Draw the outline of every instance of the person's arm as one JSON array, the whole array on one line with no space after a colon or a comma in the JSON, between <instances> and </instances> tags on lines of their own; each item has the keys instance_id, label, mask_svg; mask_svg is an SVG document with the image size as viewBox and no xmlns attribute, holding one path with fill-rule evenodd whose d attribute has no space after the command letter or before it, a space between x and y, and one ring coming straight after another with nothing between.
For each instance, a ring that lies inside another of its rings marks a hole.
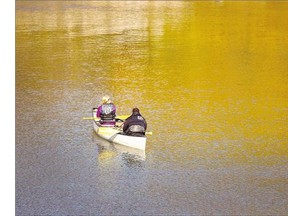
<instances>
[{"instance_id":1,"label":"person's arm","mask_svg":"<svg viewBox=\"0 0 288 216\"><path fill-rule=\"evenodd\" d=\"M125 121L123 124L123 132L125 132L127 130L128 126L127 122Z\"/></svg>"},{"instance_id":2,"label":"person's arm","mask_svg":"<svg viewBox=\"0 0 288 216\"><path fill-rule=\"evenodd\" d=\"M95 116L99 118L102 110L102 106L99 106L97 110L97 115Z\"/></svg>"},{"instance_id":3,"label":"person's arm","mask_svg":"<svg viewBox=\"0 0 288 216\"><path fill-rule=\"evenodd\" d=\"M124 132L128 129L129 125L130 120L131 122L131 117L132 116L128 117L125 121L123 125L123 132Z\"/></svg>"},{"instance_id":4,"label":"person's arm","mask_svg":"<svg viewBox=\"0 0 288 216\"><path fill-rule=\"evenodd\" d=\"M147 128L147 124L146 120L142 115L145 131Z\"/></svg>"},{"instance_id":5,"label":"person's arm","mask_svg":"<svg viewBox=\"0 0 288 216\"><path fill-rule=\"evenodd\" d=\"M113 112L116 117L116 107L114 103L113 105Z\"/></svg>"},{"instance_id":6,"label":"person's arm","mask_svg":"<svg viewBox=\"0 0 288 216\"><path fill-rule=\"evenodd\" d=\"M147 123L145 119L144 118L144 123L145 127L144 125L145 131L147 128Z\"/></svg>"}]
</instances>

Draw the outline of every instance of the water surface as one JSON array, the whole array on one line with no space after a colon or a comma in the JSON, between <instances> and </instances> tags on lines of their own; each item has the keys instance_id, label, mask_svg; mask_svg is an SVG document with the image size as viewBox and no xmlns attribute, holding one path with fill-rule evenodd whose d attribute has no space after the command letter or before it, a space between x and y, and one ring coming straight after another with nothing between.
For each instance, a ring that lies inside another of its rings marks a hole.
<instances>
[{"instance_id":1,"label":"water surface","mask_svg":"<svg viewBox=\"0 0 288 216\"><path fill-rule=\"evenodd\" d=\"M241 2L133 1L24 1L16 1L16 215L23 215L157 215L225 214L276 215L287 214L288 180L287 116L288 106L288 62L288 23L288 2L245 1ZM92 122L82 120L82 116L91 116L91 108L97 105L104 94L110 95L116 104L118 115L127 115L137 105L148 122L148 130L154 133L148 138L146 151L141 153L104 141L93 132Z\"/></svg>"}]
</instances>

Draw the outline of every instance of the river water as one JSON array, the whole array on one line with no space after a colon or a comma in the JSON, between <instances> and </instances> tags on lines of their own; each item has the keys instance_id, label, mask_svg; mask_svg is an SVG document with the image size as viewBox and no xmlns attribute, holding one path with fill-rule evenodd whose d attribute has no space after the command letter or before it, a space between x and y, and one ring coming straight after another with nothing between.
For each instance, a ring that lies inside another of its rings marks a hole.
<instances>
[{"instance_id":1,"label":"river water","mask_svg":"<svg viewBox=\"0 0 288 216\"><path fill-rule=\"evenodd\" d=\"M283 215L288 213L288 127L287 123L288 103L288 2L242 1L233 2L217 1L65 1L16 1L16 215L25 215L216 215ZM91 109L97 105L105 94L110 95L117 107L117 115L128 115L136 105L148 122L148 130L154 133L148 137L146 152L139 152L106 142L93 133L92 122L81 117L91 116Z\"/></svg>"}]
</instances>

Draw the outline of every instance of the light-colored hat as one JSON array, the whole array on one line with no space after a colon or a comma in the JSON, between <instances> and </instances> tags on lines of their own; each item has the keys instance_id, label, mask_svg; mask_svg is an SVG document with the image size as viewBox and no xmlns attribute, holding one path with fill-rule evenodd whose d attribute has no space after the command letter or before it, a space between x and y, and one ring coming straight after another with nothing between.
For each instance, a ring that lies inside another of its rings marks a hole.
<instances>
[{"instance_id":1,"label":"light-colored hat","mask_svg":"<svg viewBox=\"0 0 288 216\"><path fill-rule=\"evenodd\" d=\"M102 101L102 103L111 103L111 100L109 96L108 95L104 95L106 96L103 96Z\"/></svg>"}]
</instances>

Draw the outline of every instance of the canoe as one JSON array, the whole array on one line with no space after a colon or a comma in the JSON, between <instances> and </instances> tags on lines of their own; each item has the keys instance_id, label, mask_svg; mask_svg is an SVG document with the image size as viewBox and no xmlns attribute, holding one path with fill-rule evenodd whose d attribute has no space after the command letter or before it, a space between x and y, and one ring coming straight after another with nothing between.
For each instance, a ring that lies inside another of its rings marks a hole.
<instances>
[{"instance_id":1,"label":"canoe","mask_svg":"<svg viewBox=\"0 0 288 216\"><path fill-rule=\"evenodd\" d=\"M123 132L120 126L118 126L124 122L117 122L115 126L102 126L99 122L99 120L96 116L96 110L95 110L93 111L92 112L93 120L93 124L94 130L98 136L110 142L130 147L135 148L142 150L145 150L146 146L146 141L147 137L146 136L142 137L128 136L129 135L120 134Z\"/></svg>"}]
</instances>

